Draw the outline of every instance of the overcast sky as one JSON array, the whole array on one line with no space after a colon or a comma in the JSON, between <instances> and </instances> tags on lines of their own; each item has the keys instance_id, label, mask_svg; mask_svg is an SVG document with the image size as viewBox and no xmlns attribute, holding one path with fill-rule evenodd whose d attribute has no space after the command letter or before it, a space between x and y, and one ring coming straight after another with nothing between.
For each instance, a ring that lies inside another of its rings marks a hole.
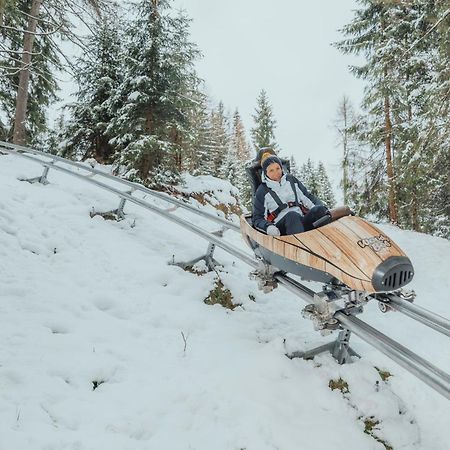
<instances>
[{"instance_id":1,"label":"overcast sky","mask_svg":"<svg viewBox=\"0 0 450 450\"><path fill-rule=\"evenodd\" d=\"M267 91L277 122L276 137L284 157L293 154L300 164L310 157L316 161L320 159L326 163L328 170L337 170L339 150L336 146L336 136L332 126L339 100L344 94L348 95L355 105L359 104L362 94L363 84L348 73L348 65L355 62L354 58L342 54L329 44L343 37L336 31L350 21L353 15L352 10L357 7L356 0L319 0L315 1L295 0L174 0L174 6L184 9L193 20L191 27L191 37L204 55L197 65L200 76L205 80L208 92L217 101L222 100L231 112L237 107L248 130L253 126L252 116L259 91L263 88Z\"/></svg>"}]
</instances>

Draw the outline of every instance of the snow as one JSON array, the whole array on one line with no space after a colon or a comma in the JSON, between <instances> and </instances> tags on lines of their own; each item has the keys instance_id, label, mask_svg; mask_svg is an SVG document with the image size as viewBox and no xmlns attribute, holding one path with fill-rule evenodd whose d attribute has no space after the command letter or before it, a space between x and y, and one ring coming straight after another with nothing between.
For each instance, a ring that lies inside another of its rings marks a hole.
<instances>
[{"instance_id":1,"label":"snow","mask_svg":"<svg viewBox=\"0 0 450 450\"><path fill-rule=\"evenodd\" d=\"M138 91L134 91L128 96L128 100L133 102L134 101L138 100L142 94L142 93Z\"/></svg>"},{"instance_id":2,"label":"snow","mask_svg":"<svg viewBox=\"0 0 450 450\"><path fill-rule=\"evenodd\" d=\"M209 175L197 176L193 176L188 173L182 173L182 185L176 188L181 192L189 194L196 193L211 193L207 195L208 201L213 205L221 204L228 205L236 205L236 198L239 194L238 189L231 185L230 181L221 180Z\"/></svg>"},{"instance_id":3,"label":"snow","mask_svg":"<svg viewBox=\"0 0 450 450\"><path fill-rule=\"evenodd\" d=\"M383 445L364 432L364 419L373 416L379 422L374 433L396 449L424 449L443 450L448 448L448 401L364 342L352 337L352 346L363 357L350 365L340 366L327 354L310 361L286 359L285 352L308 349L325 341L299 313L304 305L281 287L265 296L248 277L249 267L219 249L214 256L225 266L200 277L167 262L191 260L206 250L207 242L162 218L134 205L126 205L127 218L121 222L107 221L98 216L90 219L89 210L106 211L118 207L119 199L80 180L50 170L48 186L17 181L19 177L34 177L42 171L39 166L15 156L0 156L0 450L118 450L133 449L207 450L384 449ZM448 267L450 256L450 243L446 240L399 230L387 225L382 227L412 258L417 272L412 286L418 293L417 303L445 316L450 316ZM388 334L443 369L450 370L450 349L446 338L397 313L382 314L370 303L361 318ZM230 184L208 177L185 176L186 192L204 192L231 201ZM239 306L233 310L203 304L219 275ZM341 378L349 384L349 393L329 389L329 381ZM246 248L238 234L228 230L225 238L242 249ZM179 209L176 213L206 228L212 225ZM387 383L381 380L375 366L392 374Z\"/></svg>"}]
</instances>

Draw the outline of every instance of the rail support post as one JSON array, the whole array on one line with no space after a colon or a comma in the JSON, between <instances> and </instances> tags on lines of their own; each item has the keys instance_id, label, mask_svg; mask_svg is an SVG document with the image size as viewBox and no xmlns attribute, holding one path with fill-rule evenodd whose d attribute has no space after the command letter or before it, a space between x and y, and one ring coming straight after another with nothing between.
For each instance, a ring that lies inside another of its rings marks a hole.
<instances>
[{"instance_id":1,"label":"rail support post","mask_svg":"<svg viewBox=\"0 0 450 450\"><path fill-rule=\"evenodd\" d=\"M307 360L313 359L317 355L327 352L331 353L333 357L340 365L350 363L352 362L352 357L361 357L350 347L349 342L352 333L347 328L340 331L336 340L309 350L303 351L296 351L286 355L291 359L296 358L301 358Z\"/></svg>"},{"instance_id":2,"label":"rail support post","mask_svg":"<svg viewBox=\"0 0 450 450\"><path fill-rule=\"evenodd\" d=\"M350 347L349 342L351 335L351 331L347 329L344 329L339 332L338 338L334 341L334 345L331 353L334 359L340 364L344 364L352 362L352 357L355 356L359 358L360 356Z\"/></svg>"},{"instance_id":3,"label":"rail support post","mask_svg":"<svg viewBox=\"0 0 450 450\"><path fill-rule=\"evenodd\" d=\"M213 242L209 242L208 247L205 254L187 262L176 262L174 260L168 264L172 265L176 265L184 269L192 268L198 261L204 260L209 272L215 270L215 267L221 265L214 257L214 253L216 246ZM226 229L222 228L221 229L210 234L218 235L216 236L223 237L224 230Z\"/></svg>"},{"instance_id":4,"label":"rail support post","mask_svg":"<svg viewBox=\"0 0 450 450\"><path fill-rule=\"evenodd\" d=\"M115 211L116 214L118 218L118 220L124 219L125 217L124 211L124 207L127 199L121 198L118 208Z\"/></svg>"},{"instance_id":5,"label":"rail support post","mask_svg":"<svg viewBox=\"0 0 450 450\"><path fill-rule=\"evenodd\" d=\"M47 181L47 176L50 169L50 166L54 164L54 161L52 161L44 165L44 169L42 175L38 176L39 177L27 178L21 178L18 180L22 181L26 181L32 184L37 182L44 185L50 184L49 183L48 179Z\"/></svg>"},{"instance_id":6,"label":"rail support post","mask_svg":"<svg viewBox=\"0 0 450 450\"><path fill-rule=\"evenodd\" d=\"M104 212L99 212L95 211L94 207L93 207L91 212L90 213L91 218L97 215L99 215L108 220L114 220L119 221L125 219L125 217L124 208L126 203L126 199L121 197L119 205L116 209ZM134 189L131 190L126 192L126 194L131 195L134 191Z\"/></svg>"}]
</instances>

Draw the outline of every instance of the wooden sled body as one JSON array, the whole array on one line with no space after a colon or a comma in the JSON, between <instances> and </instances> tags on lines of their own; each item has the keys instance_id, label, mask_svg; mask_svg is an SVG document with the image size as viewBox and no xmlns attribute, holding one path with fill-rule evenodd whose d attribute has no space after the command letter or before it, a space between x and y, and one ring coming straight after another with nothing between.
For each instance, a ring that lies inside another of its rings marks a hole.
<instances>
[{"instance_id":1,"label":"wooden sled body","mask_svg":"<svg viewBox=\"0 0 450 450\"><path fill-rule=\"evenodd\" d=\"M314 230L293 235L276 237L269 236L253 228L251 224L251 216L241 215L241 232L248 245L267 263L283 271L297 275L306 280L330 283L333 279L337 279L352 289L369 293L392 291L400 288L410 282L414 274L414 270L410 260L400 248L387 236L375 226L356 216L345 216Z\"/></svg>"}]
</instances>

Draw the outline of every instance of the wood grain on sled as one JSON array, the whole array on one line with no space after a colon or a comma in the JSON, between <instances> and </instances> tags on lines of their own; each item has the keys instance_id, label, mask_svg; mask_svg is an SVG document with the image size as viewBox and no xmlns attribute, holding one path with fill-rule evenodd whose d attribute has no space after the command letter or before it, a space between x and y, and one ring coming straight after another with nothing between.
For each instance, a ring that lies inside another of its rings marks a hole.
<instances>
[{"instance_id":1,"label":"wood grain on sled","mask_svg":"<svg viewBox=\"0 0 450 450\"><path fill-rule=\"evenodd\" d=\"M365 291L371 293L375 291L371 281L373 273L379 264L392 256L406 256L398 246L392 241L378 228L358 217L346 215L344 209L334 216L340 218L324 226L314 230L289 236L272 237L258 231L250 226L244 216L241 217L241 228L242 232L263 247L288 259L330 274L338 279L353 289ZM370 245L366 245L361 241L368 238L384 239L387 244L375 249Z\"/></svg>"}]
</instances>

